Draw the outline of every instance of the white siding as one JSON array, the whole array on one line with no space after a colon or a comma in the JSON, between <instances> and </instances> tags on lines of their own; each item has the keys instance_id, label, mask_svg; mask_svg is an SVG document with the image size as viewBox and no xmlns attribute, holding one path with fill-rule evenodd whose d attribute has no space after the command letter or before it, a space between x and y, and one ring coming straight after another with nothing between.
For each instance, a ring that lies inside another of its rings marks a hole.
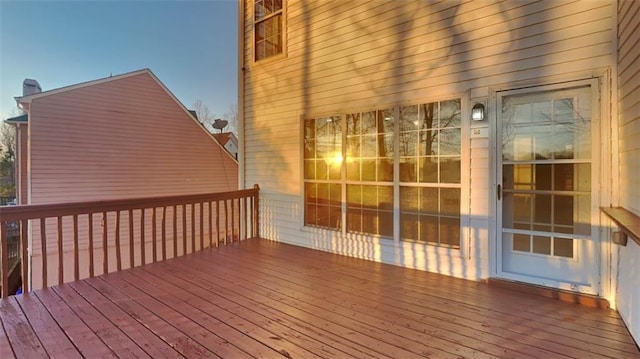
<instances>
[{"instance_id":1,"label":"white siding","mask_svg":"<svg viewBox=\"0 0 640 359\"><path fill-rule=\"evenodd\" d=\"M492 201L489 139L463 139L463 147L469 151L462 168L469 187L461 212L470 216L462 221L470 226L463 229L462 250L458 251L359 235L342 236L335 232L302 227L301 144L301 118L400 104L406 104L458 97L470 91L488 96L489 90L597 76L615 64L614 1L554 1L550 2L508 1L349 1L286 1L286 56L257 62L252 62L252 1L245 0L244 72L244 96L243 100L245 157L245 186L259 183L262 189L262 235L268 238L354 256L476 279L489 276L489 233ZM469 133L469 113L463 113L464 133ZM489 128L495 124L489 119Z\"/></svg>"},{"instance_id":2,"label":"white siding","mask_svg":"<svg viewBox=\"0 0 640 359\"><path fill-rule=\"evenodd\" d=\"M619 129L620 205L640 215L640 62L640 2L634 1L618 1L618 70L619 74L618 83L618 91L619 101L618 105L620 129ZM630 239L628 246L619 248L617 307L622 317L626 323L636 342L640 343L640 247Z\"/></svg>"}]
</instances>

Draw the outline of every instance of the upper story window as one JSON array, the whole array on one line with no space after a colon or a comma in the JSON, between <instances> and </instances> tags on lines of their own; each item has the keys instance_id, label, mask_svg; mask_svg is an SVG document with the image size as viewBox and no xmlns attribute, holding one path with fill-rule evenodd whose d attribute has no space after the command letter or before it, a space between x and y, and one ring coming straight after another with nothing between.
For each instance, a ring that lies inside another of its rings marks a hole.
<instances>
[{"instance_id":1,"label":"upper story window","mask_svg":"<svg viewBox=\"0 0 640 359\"><path fill-rule=\"evenodd\" d=\"M283 0L254 0L254 57L256 61L270 57L279 54L283 52Z\"/></svg>"}]
</instances>

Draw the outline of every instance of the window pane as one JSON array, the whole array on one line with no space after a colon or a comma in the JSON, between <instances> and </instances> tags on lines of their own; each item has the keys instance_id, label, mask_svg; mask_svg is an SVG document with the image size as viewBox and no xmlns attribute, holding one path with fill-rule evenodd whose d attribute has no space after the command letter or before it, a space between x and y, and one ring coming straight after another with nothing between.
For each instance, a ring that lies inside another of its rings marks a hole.
<instances>
[{"instance_id":1,"label":"window pane","mask_svg":"<svg viewBox=\"0 0 640 359\"><path fill-rule=\"evenodd\" d=\"M399 134L399 150L400 156L416 156L416 148L418 136L418 132L405 132Z\"/></svg>"},{"instance_id":2,"label":"window pane","mask_svg":"<svg viewBox=\"0 0 640 359\"><path fill-rule=\"evenodd\" d=\"M347 176L347 180L358 181L361 179L360 176L360 160L356 159L348 159L347 162L346 166Z\"/></svg>"},{"instance_id":3,"label":"window pane","mask_svg":"<svg viewBox=\"0 0 640 359\"><path fill-rule=\"evenodd\" d=\"M358 232L362 232L362 220L361 209L357 208L348 208L347 211L347 230L350 231Z\"/></svg>"},{"instance_id":4,"label":"window pane","mask_svg":"<svg viewBox=\"0 0 640 359\"><path fill-rule=\"evenodd\" d=\"M402 212L413 212L417 213L419 208L419 188L415 187L406 187L402 186L400 189L400 206Z\"/></svg>"},{"instance_id":5,"label":"window pane","mask_svg":"<svg viewBox=\"0 0 640 359\"><path fill-rule=\"evenodd\" d=\"M365 159L361 161L362 169L362 180L365 181L375 181L376 179L376 160L374 159Z\"/></svg>"},{"instance_id":6,"label":"window pane","mask_svg":"<svg viewBox=\"0 0 640 359\"><path fill-rule=\"evenodd\" d=\"M419 181L423 183L438 183L438 168L437 157L426 157L424 158L420 158L418 162Z\"/></svg>"},{"instance_id":7,"label":"window pane","mask_svg":"<svg viewBox=\"0 0 640 359\"><path fill-rule=\"evenodd\" d=\"M360 151L361 145L360 141L362 137L358 136L348 136L347 139L347 158L360 157L361 155Z\"/></svg>"},{"instance_id":8,"label":"window pane","mask_svg":"<svg viewBox=\"0 0 640 359\"><path fill-rule=\"evenodd\" d=\"M573 240L565 238L554 238L553 243L554 241L554 255L557 256L572 258L573 256Z\"/></svg>"},{"instance_id":9,"label":"window pane","mask_svg":"<svg viewBox=\"0 0 640 359\"><path fill-rule=\"evenodd\" d=\"M393 182L393 158L385 158L377 160L378 169L377 167L378 179L376 180L383 182Z\"/></svg>"},{"instance_id":10,"label":"window pane","mask_svg":"<svg viewBox=\"0 0 640 359\"><path fill-rule=\"evenodd\" d=\"M377 157L377 135L365 135L361 137L361 157Z\"/></svg>"},{"instance_id":11,"label":"window pane","mask_svg":"<svg viewBox=\"0 0 640 359\"><path fill-rule=\"evenodd\" d=\"M304 160L304 178L307 179L315 179L316 177L315 164L315 160Z\"/></svg>"},{"instance_id":12,"label":"window pane","mask_svg":"<svg viewBox=\"0 0 640 359\"><path fill-rule=\"evenodd\" d=\"M382 210L393 211L393 186L378 186L378 208Z\"/></svg>"},{"instance_id":13,"label":"window pane","mask_svg":"<svg viewBox=\"0 0 640 359\"><path fill-rule=\"evenodd\" d=\"M551 253L551 239L550 237L542 236L533 236L533 253L540 254L550 255Z\"/></svg>"},{"instance_id":14,"label":"window pane","mask_svg":"<svg viewBox=\"0 0 640 359\"><path fill-rule=\"evenodd\" d=\"M361 134L361 122L360 115L361 114L358 113L354 114L348 114L346 115L347 123L347 135L356 135Z\"/></svg>"},{"instance_id":15,"label":"window pane","mask_svg":"<svg viewBox=\"0 0 640 359\"><path fill-rule=\"evenodd\" d=\"M362 204L364 208L377 208L378 206L378 193L377 186L362 186Z\"/></svg>"},{"instance_id":16,"label":"window pane","mask_svg":"<svg viewBox=\"0 0 640 359\"><path fill-rule=\"evenodd\" d=\"M379 213L379 234L383 236L389 237L393 237L393 211L383 211Z\"/></svg>"},{"instance_id":17,"label":"window pane","mask_svg":"<svg viewBox=\"0 0 640 359\"><path fill-rule=\"evenodd\" d=\"M460 243L460 219L458 218L440 217L440 244L448 245L450 246L459 247Z\"/></svg>"},{"instance_id":18,"label":"window pane","mask_svg":"<svg viewBox=\"0 0 640 359\"><path fill-rule=\"evenodd\" d=\"M419 233L420 241L434 243L439 244L439 224L438 217L434 216L420 216Z\"/></svg>"},{"instance_id":19,"label":"window pane","mask_svg":"<svg viewBox=\"0 0 640 359\"><path fill-rule=\"evenodd\" d=\"M460 100L450 100L441 102L440 107L440 121L439 126L440 128L451 127L459 127L461 123L460 116Z\"/></svg>"},{"instance_id":20,"label":"window pane","mask_svg":"<svg viewBox=\"0 0 640 359\"><path fill-rule=\"evenodd\" d=\"M400 174L400 182L417 182L417 172L416 168L417 164L417 160L414 158L401 158L399 166Z\"/></svg>"},{"instance_id":21,"label":"window pane","mask_svg":"<svg viewBox=\"0 0 640 359\"><path fill-rule=\"evenodd\" d=\"M360 185L347 185L347 203L348 207L361 207L362 201L362 186Z\"/></svg>"},{"instance_id":22,"label":"window pane","mask_svg":"<svg viewBox=\"0 0 640 359\"><path fill-rule=\"evenodd\" d=\"M529 235L517 234L513 234L513 250L515 251L530 252L530 237Z\"/></svg>"},{"instance_id":23,"label":"window pane","mask_svg":"<svg viewBox=\"0 0 640 359\"><path fill-rule=\"evenodd\" d=\"M305 206L305 225L317 225L316 219L317 215L317 211L316 206L317 205L308 203Z\"/></svg>"},{"instance_id":24,"label":"window pane","mask_svg":"<svg viewBox=\"0 0 640 359\"><path fill-rule=\"evenodd\" d=\"M461 162L459 157L451 157L447 158L441 158L440 169L440 183L460 183L461 179Z\"/></svg>"},{"instance_id":25,"label":"window pane","mask_svg":"<svg viewBox=\"0 0 640 359\"><path fill-rule=\"evenodd\" d=\"M373 210L369 210L363 209L361 213L362 217L362 232L372 234L378 234L378 226L377 211Z\"/></svg>"},{"instance_id":26,"label":"window pane","mask_svg":"<svg viewBox=\"0 0 640 359\"><path fill-rule=\"evenodd\" d=\"M314 183L305 183L305 202L308 203L316 203L317 201L317 185Z\"/></svg>"},{"instance_id":27,"label":"window pane","mask_svg":"<svg viewBox=\"0 0 640 359\"><path fill-rule=\"evenodd\" d=\"M402 213L400 221L401 221L400 235L402 240L419 240L418 234L419 225L419 216L415 214Z\"/></svg>"},{"instance_id":28,"label":"window pane","mask_svg":"<svg viewBox=\"0 0 640 359\"><path fill-rule=\"evenodd\" d=\"M316 223L318 226L327 227L331 227L330 216L330 207L328 206L322 205L318 205L317 208L317 214Z\"/></svg>"},{"instance_id":29,"label":"window pane","mask_svg":"<svg viewBox=\"0 0 640 359\"><path fill-rule=\"evenodd\" d=\"M401 107L400 112L400 120L399 127L401 132L406 131L415 131L420 127L420 122L418 116L418 106L416 105L414 106L409 106Z\"/></svg>"},{"instance_id":30,"label":"window pane","mask_svg":"<svg viewBox=\"0 0 640 359\"><path fill-rule=\"evenodd\" d=\"M460 209L461 193L460 189L455 188L455 189L446 188L442 188L440 191L440 199L441 203L440 206L441 208L440 213L445 215L456 216L460 216Z\"/></svg>"},{"instance_id":31,"label":"window pane","mask_svg":"<svg viewBox=\"0 0 640 359\"><path fill-rule=\"evenodd\" d=\"M439 214L439 205L440 201L439 196L439 188L420 188L420 209L421 213L425 214Z\"/></svg>"},{"instance_id":32,"label":"window pane","mask_svg":"<svg viewBox=\"0 0 640 359\"><path fill-rule=\"evenodd\" d=\"M441 130L439 134L439 138L440 142L439 145L438 154L442 156L456 155L460 155L461 151L461 129L455 129Z\"/></svg>"},{"instance_id":33,"label":"window pane","mask_svg":"<svg viewBox=\"0 0 640 359\"><path fill-rule=\"evenodd\" d=\"M418 150L419 155L423 156L438 155L438 136L439 132L435 130L428 130L426 131L420 131L419 134L420 139L419 146L419 152Z\"/></svg>"}]
</instances>

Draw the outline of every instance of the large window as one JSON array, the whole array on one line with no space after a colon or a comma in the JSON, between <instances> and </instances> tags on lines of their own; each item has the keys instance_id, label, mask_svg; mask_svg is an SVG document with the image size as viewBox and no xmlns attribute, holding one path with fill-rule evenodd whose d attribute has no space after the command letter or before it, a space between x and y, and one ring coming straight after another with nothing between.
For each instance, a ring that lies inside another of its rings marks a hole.
<instances>
[{"instance_id":1,"label":"large window","mask_svg":"<svg viewBox=\"0 0 640 359\"><path fill-rule=\"evenodd\" d=\"M395 217L400 225L400 239L458 248L460 243L461 169L461 138L460 99L369 111L305 120L304 133L305 225L321 227L351 232L393 237ZM400 193L399 198L395 198L394 193Z\"/></svg>"},{"instance_id":2,"label":"large window","mask_svg":"<svg viewBox=\"0 0 640 359\"><path fill-rule=\"evenodd\" d=\"M276 55L283 52L283 0L254 0L254 56L256 61Z\"/></svg>"},{"instance_id":3,"label":"large window","mask_svg":"<svg viewBox=\"0 0 640 359\"><path fill-rule=\"evenodd\" d=\"M393 109L347 114L346 150L347 210L347 231L382 235L391 237L393 233L393 162L394 122Z\"/></svg>"},{"instance_id":4,"label":"large window","mask_svg":"<svg viewBox=\"0 0 640 359\"><path fill-rule=\"evenodd\" d=\"M343 138L342 129L342 120L340 116L331 116L322 118L305 120L304 131L304 163L305 193L305 225L310 225L336 229L340 229L342 198L342 142Z\"/></svg>"},{"instance_id":5,"label":"large window","mask_svg":"<svg viewBox=\"0 0 640 359\"><path fill-rule=\"evenodd\" d=\"M460 229L460 211L461 191L460 187L461 139L460 100L452 100L401 107L399 125L400 210L401 238L437 244L445 246L459 247Z\"/></svg>"}]
</instances>

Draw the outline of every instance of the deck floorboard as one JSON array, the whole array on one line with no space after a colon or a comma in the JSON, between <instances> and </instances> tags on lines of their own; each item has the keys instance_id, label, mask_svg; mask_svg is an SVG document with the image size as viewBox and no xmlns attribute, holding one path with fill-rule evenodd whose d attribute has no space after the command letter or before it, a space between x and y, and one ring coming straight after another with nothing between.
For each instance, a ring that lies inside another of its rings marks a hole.
<instances>
[{"instance_id":1,"label":"deck floorboard","mask_svg":"<svg viewBox=\"0 0 640 359\"><path fill-rule=\"evenodd\" d=\"M0 358L66 357L145 358L415 358L640 358L640 352L617 313L613 310L592 308L476 282L332 254L265 240L254 239L143 266L0 300Z\"/></svg>"}]
</instances>

